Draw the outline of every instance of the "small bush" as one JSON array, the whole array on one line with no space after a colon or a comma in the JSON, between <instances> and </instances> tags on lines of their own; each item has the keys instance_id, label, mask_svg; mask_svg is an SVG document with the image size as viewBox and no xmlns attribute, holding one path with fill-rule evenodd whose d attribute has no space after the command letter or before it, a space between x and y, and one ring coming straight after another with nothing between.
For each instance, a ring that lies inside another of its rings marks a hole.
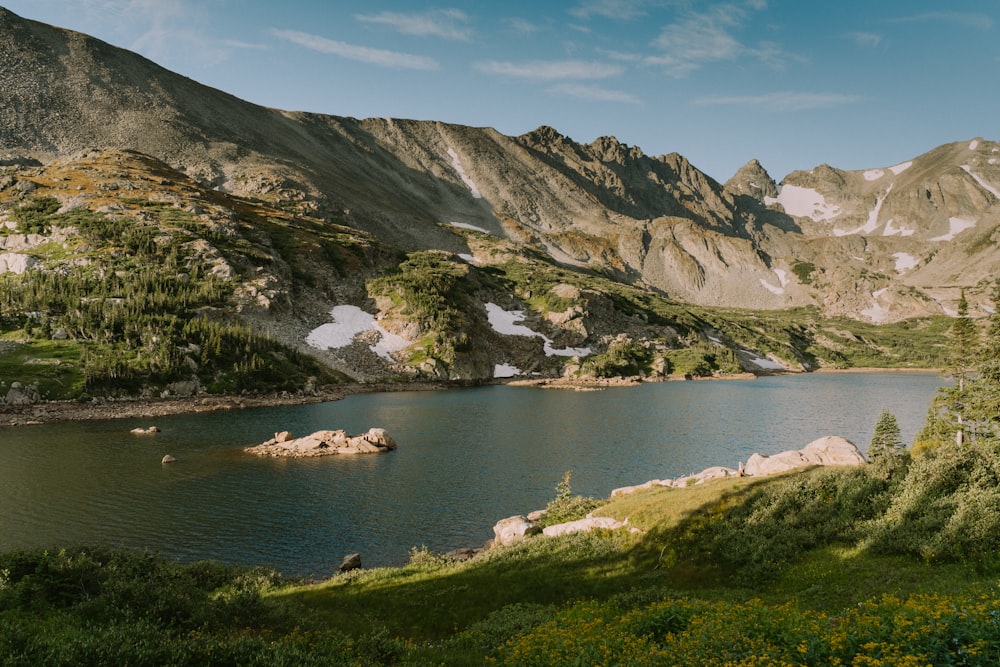
<instances>
[{"instance_id":1,"label":"small bush","mask_svg":"<svg viewBox=\"0 0 1000 667\"><path fill-rule=\"evenodd\" d=\"M570 485L571 471L567 471L563 479L556 487L556 497L547 504L544 516L539 522L543 527L576 520L584 518L590 512L603 505L604 501L577 495L573 495Z\"/></svg>"}]
</instances>

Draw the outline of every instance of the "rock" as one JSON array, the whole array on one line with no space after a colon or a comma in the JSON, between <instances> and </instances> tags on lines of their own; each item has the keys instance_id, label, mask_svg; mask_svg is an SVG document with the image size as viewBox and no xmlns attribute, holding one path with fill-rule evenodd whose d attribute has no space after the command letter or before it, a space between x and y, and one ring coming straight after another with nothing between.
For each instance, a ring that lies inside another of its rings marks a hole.
<instances>
[{"instance_id":1,"label":"rock","mask_svg":"<svg viewBox=\"0 0 1000 667\"><path fill-rule=\"evenodd\" d=\"M142 435L154 434L160 432L160 429L156 426L150 426L145 428L139 427L131 429L130 432L131 434Z\"/></svg>"},{"instance_id":2,"label":"rock","mask_svg":"<svg viewBox=\"0 0 1000 667\"><path fill-rule=\"evenodd\" d=\"M542 534L547 537L552 537L597 529L614 530L625 526L626 522L615 519L611 517L586 517L586 518L574 521L548 526L543 529Z\"/></svg>"},{"instance_id":3,"label":"rock","mask_svg":"<svg viewBox=\"0 0 1000 667\"><path fill-rule=\"evenodd\" d=\"M744 466L744 474L748 476L766 476L805 466L818 465L848 466L865 464L866 460L856 446L840 436L826 436L813 441L800 450L783 452L770 456L754 453Z\"/></svg>"},{"instance_id":4,"label":"rock","mask_svg":"<svg viewBox=\"0 0 1000 667\"><path fill-rule=\"evenodd\" d=\"M526 537L538 534L542 532L535 522L531 521L526 517L522 515L518 515L502 519L494 525L494 545L499 546L503 546L513 544L522 540Z\"/></svg>"},{"instance_id":5,"label":"rock","mask_svg":"<svg viewBox=\"0 0 1000 667\"><path fill-rule=\"evenodd\" d=\"M290 432L286 431L279 432L271 439L259 445L244 449L249 453L264 456L297 458L333 455L371 454L385 452L396 448L396 442L383 428L372 428L367 433L349 437L344 430L321 430L301 438L293 438Z\"/></svg>"},{"instance_id":6,"label":"rock","mask_svg":"<svg viewBox=\"0 0 1000 667\"><path fill-rule=\"evenodd\" d=\"M361 557L359 553L352 553L343 558L338 568L338 572L345 572L362 568Z\"/></svg>"},{"instance_id":7,"label":"rock","mask_svg":"<svg viewBox=\"0 0 1000 667\"><path fill-rule=\"evenodd\" d=\"M38 383L33 383L28 385L24 385L19 382L12 382L4 400L5 405L31 405L37 403L41 400Z\"/></svg>"},{"instance_id":8,"label":"rock","mask_svg":"<svg viewBox=\"0 0 1000 667\"><path fill-rule=\"evenodd\" d=\"M479 554L483 549L471 548L459 548L447 552L443 555L447 558L458 561L467 561Z\"/></svg>"},{"instance_id":9,"label":"rock","mask_svg":"<svg viewBox=\"0 0 1000 667\"><path fill-rule=\"evenodd\" d=\"M166 464L176 462L176 458L168 454L164 456L161 460L161 464Z\"/></svg>"},{"instance_id":10,"label":"rock","mask_svg":"<svg viewBox=\"0 0 1000 667\"><path fill-rule=\"evenodd\" d=\"M538 522L542 520L548 514L547 510L537 510L530 512L527 516L528 520L534 522Z\"/></svg>"}]
</instances>

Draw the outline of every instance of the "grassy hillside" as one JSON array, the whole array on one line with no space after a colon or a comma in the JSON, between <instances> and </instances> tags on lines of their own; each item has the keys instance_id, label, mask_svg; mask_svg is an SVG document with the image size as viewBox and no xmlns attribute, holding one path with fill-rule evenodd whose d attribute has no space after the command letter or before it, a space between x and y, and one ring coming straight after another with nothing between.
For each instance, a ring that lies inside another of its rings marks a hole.
<instances>
[{"instance_id":1,"label":"grassy hillside","mask_svg":"<svg viewBox=\"0 0 1000 667\"><path fill-rule=\"evenodd\" d=\"M165 664L636 665L994 665L1000 658L1000 595L994 586L1000 569L1000 456L990 446L942 447L913 460L901 459L856 469L805 469L774 478L725 480L682 489L647 490L608 502L598 513L628 518L642 532L615 531L536 539L489 551L463 564L416 548L407 567L350 572L319 583L291 583L270 571L237 569L209 563L181 566L147 555L98 549L0 555L0 662L9 665Z\"/></svg>"}]
</instances>

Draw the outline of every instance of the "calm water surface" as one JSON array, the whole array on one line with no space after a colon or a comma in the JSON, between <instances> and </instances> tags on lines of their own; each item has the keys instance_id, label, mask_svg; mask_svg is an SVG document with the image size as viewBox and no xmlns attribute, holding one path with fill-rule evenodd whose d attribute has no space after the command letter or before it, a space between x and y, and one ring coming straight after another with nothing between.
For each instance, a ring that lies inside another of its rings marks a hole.
<instances>
[{"instance_id":1,"label":"calm water surface","mask_svg":"<svg viewBox=\"0 0 1000 667\"><path fill-rule=\"evenodd\" d=\"M332 403L141 420L121 420L0 429L0 549L98 543L150 549L184 560L208 559L274 566L286 574L327 576L347 552L360 551L366 566L402 564L412 546L425 545L435 551L478 545L490 538L495 520L545 506L565 471L572 471L573 492L604 497L615 487L696 472L713 465L735 466L754 452L769 454L798 448L823 435L842 435L866 450L880 410L893 410L908 443L921 425L940 378L933 374L811 374L742 381L666 383L596 392L576 392L495 386L461 390L358 395ZM282 429L301 436L326 427L361 433L373 425L385 428L400 442L396 451L380 456L302 460L260 459L242 453L241 447L260 443ZM163 429L154 436L132 436L128 429L154 423ZM163 466L160 459L168 452L178 460Z\"/></svg>"}]
</instances>

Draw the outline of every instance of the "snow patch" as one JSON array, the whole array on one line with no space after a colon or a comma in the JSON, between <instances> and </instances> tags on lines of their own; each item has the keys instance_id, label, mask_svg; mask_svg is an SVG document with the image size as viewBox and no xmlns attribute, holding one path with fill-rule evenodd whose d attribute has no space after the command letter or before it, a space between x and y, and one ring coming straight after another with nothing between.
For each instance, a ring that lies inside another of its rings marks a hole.
<instances>
[{"instance_id":1,"label":"snow patch","mask_svg":"<svg viewBox=\"0 0 1000 667\"><path fill-rule=\"evenodd\" d=\"M864 172L863 177L868 181L872 181L877 180L883 176L885 172L881 169L872 169Z\"/></svg>"},{"instance_id":2,"label":"snow patch","mask_svg":"<svg viewBox=\"0 0 1000 667\"><path fill-rule=\"evenodd\" d=\"M961 165L961 168L965 171L982 187L999 199L1000 199L1000 190L987 183L978 175L972 172L970 165Z\"/></svg>"},{"instance_id":3,"label":"snow patch","mask_svg":"<svg viewBox=\"0 0 1000 667\"><path fill-rule=\"evenodd\" d=\"M766 288L770 293L777 295L781 295L785 292L783 288L773 285L762 278L759 280L762 286Z\"/></svg>"},{"instance_id":4,"label":"snow patch","mask_svg":"<svg viewBox=\"0 0 1000 667\"><path fill-rule=\"evenodd\" d=\"M976 221L964 219L956 217L949 218L950 225L950 229L949 233L941 236L928 239L931 241L949 241L963 231L976 225Z\"/></svg>"},{"instance_id":5,"label":"snow patch","mask_svg":"<svg viewBox=\"0 0 1000 667\"><path fill-rule=\"evenodd\" d=\"M895 260L895 270L901 274L915 267L919 264L919 259L907 253L901 252L893 253Z\"/></svg>"},{"instance_id":6,"label":"snow patch","mask_svg":"<svg viewBox=\"0 0 1000 667\"><path fill-rule=\"evenodd\" d=\"M467 263L476 265L481 264L480 260L469 254L465 253L458 253L457 256L461 259Z\"/></svg>"},{"instance_id":7,"label":"snow patch","mask_svg":"<svg viewBox=\"0 0 1000 667\"><path fill-rule=\"evenodd\" d=\"M515 366L508 364L496 364L494 368L493 378L509 378L524 374L523 371Z\"/></svg>"},{"instance_id":8,"label":"snow patch","mask_svg":"<svg viewBox=\"0 0 1000 667\"><path fill-rule=\"evenodd\" d=\"M787 370L786 366L770 359L756 356L754 353L744 350L750 356L749 361L761 369L774 370Z\"/></svg>"},{"instance_id":9,"label":"snow patch","mask_svg":"<svg viewBox=\"0 0 1000 667\"><path fill-rule=\"evenodd\" d=\"M972 140L969 145L969 150L974 150L978 147L980 142L977 140Z\"/></svg>"},{"instance_id":10,"label":"snow patch","mask_svg":"<svg viewBox=\"0 0 1000 667\"><path fill-rule=\"evenodd\" d=\"M835 236L842 236L856 234L871 234L878 228L878 218L882 207L885 200L891 191L893 184L890 185L882 195L877 196L875 207L869 214L866 224L853 230L846 230L834 229L833 231Z\"/></svg>"},{"instance_id":11,"label":"snow patch","mask_svg":"<svg viewBox=\"0 0 1000 667\"><path fill-rule=\"evenodd\" d=\"M449 148L447 152L452 160L452 165L462 181L469 189L473 197L478 199L483 197L482 196L475 183L468 175L461 164L458 156L454 149Z\"/></svg>"},{"instance_id":12,"label":"snow patch","mask_svg":"<svg viewBox=\"0 0 1000 667\"><path fill-rule=\"evenodd\" d=\"M890 312L878 302L880 298L889 288L884 288L871 293L874 303L870 308L860 311L861 314L867 317L874 323L878 324L886 322L889 318Z\"/></svg>"},{"instance_id":13,"label":"snow patch","mask_svg":"<svg viewBox=\"0 0 1000 667\"><path fill-rule=\"evenodd\" d=\"M780 286L775 286L771 284L763 279L760 279L760 283L769 291L774 294L780 295L785 293L784 287L786 287L789 281L785 270L781 269L772 269L778 278Z\"/></svg>"},{"instance_id":14,"label":"snow patch","mask_svg":"<svg viewBox=\"0 0 1000 667\"><path fill-rule=\"evenodd\" d=\"M902 227L896 227L894 224L894 219L890 218L887 222L883 231L883 236L899 235L904 237L911 236L915 233L915 230Z\"/></svg>"},{"instance_id":15,"label":"snow patch","mask_svg":"<svg viewBox=\"0 0 1000 667\"><path fill-rule=\"evenodd\" d=\"M368 347L380 357L390 362L394 361L391 353L409 346L411 342L386 330L377 323L374 316L355 306L341 305L333 308L330 312L332 322L324 324L310 332L306 338L306 343L312 347L323 350L334 348L341 348L351 344L357 334L372 330L377 331L381 337L377 343Z\"/></svg>"},{"instance_id":16,"label":"snow patch","mask_svg":"<svg viewBox=\"0 0 1000 667\"><path fill-rule=\"evenodd\" d=\"M821 222L831 220L840 214L841 210L839 206L827 203L823 195L814 189L791 185L785 185L780 188L777 198L765 197L765 204L780 203L787 214L798 217L807 217L817 222Z\"/></svg>"},{"instance_id":17,"label":"snow patch","mask_svg":"<svg viewBox=\"0 0 1000 667\"><path fill-rule=\"evenodd\" d=\"M913 163L912 161L908 161L888 168L892 171L894 175L898 175L911 167Z\"/></svg>"},{"instance_id":18,"label":"snow patch","mask_svg":"<svg viewBox=\"0 0 1000 667\"><path fill-rule=\"evenodd\" d=\"M502 334L529 337L540 337L544 343L544 349L546 356L587 356L593 353L590 347L581 348L553 348L551 339L537 332L522 324L525 318L524 311L507 311L493 303L485 303L490 326L498 333Z\"/></svg>"},{"instance_id":19,"label":"snow patch","mask_svg":"<svg viewBox=\"0 0 1000 667\"><path fill-rule=\"evenodd\" d=\"M448 224L453 227L475 231L490 234L492 233L489 230L472 224L452 221Z\"/></svg>"}]
</instances>

